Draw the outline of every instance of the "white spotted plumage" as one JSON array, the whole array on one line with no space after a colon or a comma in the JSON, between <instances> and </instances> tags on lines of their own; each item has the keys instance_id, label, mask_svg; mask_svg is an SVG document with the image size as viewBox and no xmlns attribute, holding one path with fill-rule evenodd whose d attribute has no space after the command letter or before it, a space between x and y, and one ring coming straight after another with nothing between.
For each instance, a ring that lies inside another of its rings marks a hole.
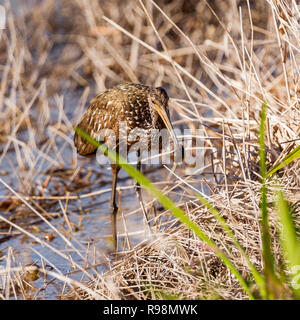
<instances>
[{"instance_id":1,"label":"white spotted plumage","mask_svg":"<svg viewBox=\"0 0 300 320\"><path fill-rule=\"evenodd\" d=\"M117 125L119 121L126 121L130 131L136 127L148 131L152 128L158 129L166 127L155 109L154 111L149 105L149 95L152 95L154 100L155 99L159 101L162 97L161 105L167 107L168 98L164 90L162 92L160 88L153 88L138 84L127 84L123 85L120 85L102 92L93 99L87 111L82 118L78 126L79 127L89 134L94 137L103 129L111 129L115 131L120 127ZM95 152L96 148L79 136L75 134L75 144L79 153L83 155L87 155Z\"/></svg>"}]
</instances>

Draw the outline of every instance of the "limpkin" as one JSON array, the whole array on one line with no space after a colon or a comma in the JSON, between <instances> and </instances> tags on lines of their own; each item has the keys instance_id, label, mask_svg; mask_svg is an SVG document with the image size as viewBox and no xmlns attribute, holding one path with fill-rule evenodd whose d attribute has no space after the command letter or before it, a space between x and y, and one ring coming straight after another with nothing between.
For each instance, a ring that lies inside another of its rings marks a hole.
<instances>
[{"instance_id":1,"label":"limpkin","mask_svg":"<svg viewBox=\"0 0 300 320\"><path fill-rule=\"evenodd\" d=\"M169 116L168 103L169 98L164 88L160 87L151 87L140 84L129 83L131 84L122 84L107 90L97 95L91 102L88 108L79 122L78 127L99 142L99 131L105 129L110 129L114 132L118 146L119 134L119 125L120 121L126 121L128 130L132 130L138 128L144 129L149 139L151 134L151 129L167 129L174 142L177 146L177 142ZM117 248L117 239L116 218L118 210L116 203L116 195L117 177L120 167L116 164L110 162L112 173L112 190L110 204L110 209L113 231L113 238L115 249ZM83 156L96 156L97 148L86 140L76 132L74 138L74 142L78 153ZM140 186L136 182L135 189L146 220L148 220L142 199ZM141 166L141 161L138 156L137 169L140 170ZM128 150L135 141L127 141Z\"/></svg>"}]
</instances>

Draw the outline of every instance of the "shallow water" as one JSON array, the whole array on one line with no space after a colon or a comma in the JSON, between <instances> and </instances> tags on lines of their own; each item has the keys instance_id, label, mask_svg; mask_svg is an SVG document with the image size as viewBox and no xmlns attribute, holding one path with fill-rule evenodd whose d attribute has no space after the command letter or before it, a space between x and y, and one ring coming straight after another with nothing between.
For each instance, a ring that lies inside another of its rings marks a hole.
<instances>
[{"instance_id":1,"label":"shallow water","mask_svg":"<svg viewBox=\"0 0 300 320\"><path fill-rule=\"evenodd\" d=\"M57 250L71 256L73 261L81 266L88 261L93 265L104 261L104 257L109 257L109 253L112 248L111 235L111 227L109 213L109 207L110 191L97 196L84 198L80 200L69 200L66 212L73 231L68 233L69 229L61 210L66 206L65 200L57 201L47 212L60 214L54 219L47 220L66 236L85 258L85 263L74 249L67 246L65 240L54 231L44 222L31 213L29 217L16 218L15 223L44 241L49 233L54 236L53 240L47 242ZM0 249L1 255L0 266L5 267L6 263L5 257L11 247L13 251L13 266L24 265L34 263L41 267L42 265L53 266L60 272L65 275L73 269L70 263L48 248L38 243L29 237L22 234L14 235L5 241L5 238L11 234L10 230L1 230L0 241ZM128 215L132 211L140 207L136 198L132 179L126 179L126 173L120 172L121 181L118 186L131 188L122 192L121 211L118 218L119 246L121 250L124 230L123 213L126 224L127 231L130 236L131 245L134 245L144 239L144 226L141 211ZM13 179L13 170L6 164L15 162L11 151L0 165L0 170L6 169L7 176L1 178L19 193L17 179ZM39 294L39 298L54 299L60 292L64 284L56 280L49 285L46 290ZM101 187L94 185L74 194L79 195L111 188L109 183ZM12 217L22 210L29 211L23 204L10 212L3 212L4 216ZM31 284L40 289L52 277L42 278ZM0 190L0 197L6 199L10 194L2 184ZM71 276L72 279L80 280L83 274L79 273ZM89 160L91 168L98 164L93 160ZM104 269L100 266L96 270L101 273ZM86 164L89 162L85 159L78 162ZM105 179L109 181L110 176L108 172ZM87 251L91 257L86 258ZM78 230L74 231L76 225ZM13 229L14 233L18 231Z\"/></svg>"}]
</instances>

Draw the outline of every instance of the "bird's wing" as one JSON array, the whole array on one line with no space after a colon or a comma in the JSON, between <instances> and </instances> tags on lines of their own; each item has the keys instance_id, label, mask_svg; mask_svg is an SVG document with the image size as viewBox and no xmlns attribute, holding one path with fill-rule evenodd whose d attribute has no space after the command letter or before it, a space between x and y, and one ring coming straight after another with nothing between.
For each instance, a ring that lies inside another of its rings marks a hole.
<instances>
[{"instance_id":1,"label":"bird's wing","mask_svg":"<svg viewBox=\"0 0 300 320\"><path fill-rule=\"evenodd\" d=\"M93 138L98 141L103 141L104 137L110 136L114 134L118 127L118 120L122 120L122 116L120 114L121 106L119 102L110 95L106 93L105 95L100 94L94 99L91 101L90 105L84 114L80 122L77 126L82 130L88 134ZM96 155L97 147L88 142L76 132L74 138L74 143L77 150L80 155L85 156L91 156Z\"/></svg>"}]
</instances>

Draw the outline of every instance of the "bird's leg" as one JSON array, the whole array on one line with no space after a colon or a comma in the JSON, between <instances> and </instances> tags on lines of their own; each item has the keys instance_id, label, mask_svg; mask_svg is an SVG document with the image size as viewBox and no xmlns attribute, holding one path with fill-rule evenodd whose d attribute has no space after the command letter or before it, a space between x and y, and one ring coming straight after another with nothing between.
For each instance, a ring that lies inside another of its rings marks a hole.
<instances>
[{"instance_id":1,"label":"bird's leg","mask_svg":"<svg viewBox=\"0 0 300 320\"><path fill-rule=\"evenodd\" d=\"M118 208L116 204L116 195L117 179L118 173L120 169L120 167L116 164L111 164L112 174L112 190L110 204L110 211L112 226L113 236L114 248L116 252L117 250L117 223L116 219L118 211Z\"/></svg>"},{"instance_id":2,"label":"bird's leg","mask_svg":"<svg viewBox=\"0 0 300 320\"><path fill-rule=\"evenodd\" d=\"M144 204L142 196L142 191L139 183L136 180L135 185L135 190L141 207L143 212L144 218L145 222L146 221L149 228L150 233L151 232L150 223L147 214ZM138 170L140 171L141 169L141 162L140 157L140 153L138 150L137 154L138 153L137 169Z\"/></svg>"}]
</instances>

